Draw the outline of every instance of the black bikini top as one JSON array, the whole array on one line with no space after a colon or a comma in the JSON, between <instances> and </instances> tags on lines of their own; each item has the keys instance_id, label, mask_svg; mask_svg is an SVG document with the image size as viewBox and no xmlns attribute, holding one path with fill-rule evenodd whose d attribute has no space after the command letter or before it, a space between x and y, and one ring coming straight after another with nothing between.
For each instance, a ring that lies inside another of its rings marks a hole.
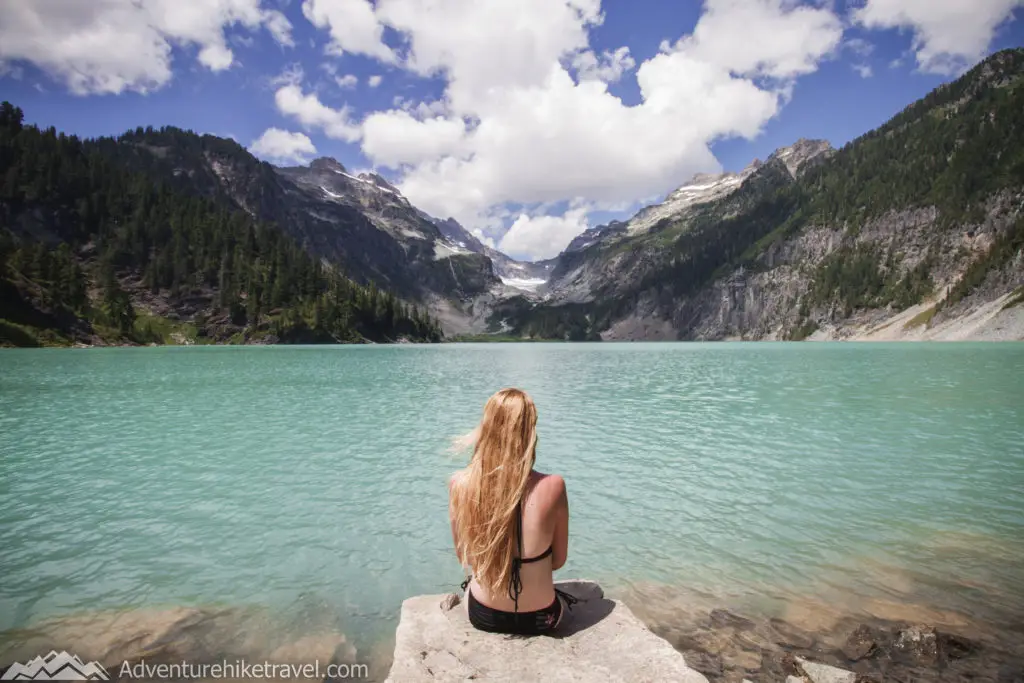
<instances>
[{"instance_id":1,"label":"black bikini top","mask_svg":"<svg viewBox=\"0 0 1024 683\"><path fill-rule=\"evenodd\" d=\"M523 558L522 505L520 502L516 509L516 531L518 543L518 557L513 558L509 590L509 597L514 601L515 607L515 611L518 612L518 596L521 594L523 587L520 571L522 565L540 561L552 555L553 551L553 544L541 554L531 558Z\"/></svg>"}]
</instances>

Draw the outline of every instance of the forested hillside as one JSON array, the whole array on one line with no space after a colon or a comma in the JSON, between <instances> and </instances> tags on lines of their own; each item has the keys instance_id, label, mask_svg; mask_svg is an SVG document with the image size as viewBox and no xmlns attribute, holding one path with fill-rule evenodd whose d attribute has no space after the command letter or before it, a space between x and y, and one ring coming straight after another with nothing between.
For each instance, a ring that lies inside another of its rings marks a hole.
<instances>
[{"instance_id":1,"label":"forested hillside","mask_svg":"<svg viewBox=\"0 0 1024 683\"><path fill-rule=\"evenodd\" d=\"M332 264L316 259L275 223L257 220L220 192L217 183L175 172L176 165L161 163L168 153L182 153L198 136L171 128L158 133L178 140L162 150L141 149L138 141L144 130L113 139L84 140L23 124L23 111L4 101L0 117L0 344L83 343L243 342L272 341L309 343L440 339L440 328L426 311L370 284L356 284ZM273 168L257 162L249 168L252 174L274 173ZM211 138L229 148L226 152L244 151L233 142Z\"/></svg>"}]
</instances>

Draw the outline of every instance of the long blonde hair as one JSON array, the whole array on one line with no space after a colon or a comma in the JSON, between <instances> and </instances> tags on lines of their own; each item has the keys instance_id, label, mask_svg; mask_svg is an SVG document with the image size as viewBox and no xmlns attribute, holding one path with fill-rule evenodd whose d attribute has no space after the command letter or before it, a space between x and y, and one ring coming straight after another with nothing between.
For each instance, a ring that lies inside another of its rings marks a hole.
<instances>
[{"instance_id":1,"label":"long blonde hair","mask_svg":"<svg viewBox=\"0 0 1024 683\"><path fill-rule=\"evenodd\" d=\"M473 454L468 466L452 479L450 511L458 541L456 551L464 567L471 568L477 582L494 595L509 584L516 543L516 516L535 461L537 411L532 399L522 390L507 387L492 395L485 405L483 418L477 428L461 440L464 446L473 445Z\"/></svg>"}]
</instances>

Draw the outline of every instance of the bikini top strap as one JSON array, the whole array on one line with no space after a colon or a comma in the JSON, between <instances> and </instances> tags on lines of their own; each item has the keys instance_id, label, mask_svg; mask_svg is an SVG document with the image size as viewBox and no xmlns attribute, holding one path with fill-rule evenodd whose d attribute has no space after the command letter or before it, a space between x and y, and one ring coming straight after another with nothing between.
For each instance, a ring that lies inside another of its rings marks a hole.
<instances>
[{"instance_id":1,"label":"bikini top strap","mask_svg":"<svg viewBox=\"0 0 1024 683\"><path fill-rule=\"evenodd\" d=\"M523 536L523 525L522 520L523 514L522 505L521 501L517 506L516 513L517 527L518 558L520 561L524 557Z\"/></svg>"},{"instance_id":2,"label":"bikini top strap","mask_svg":"<svg viewBox=\"0 0 1024 683\"><path fill-rule=\"evenodd\" d=\"M509 591L509 597L513 600L515 607L515 611L518 612L518 596L522 592L523 586L520 572L522 563L523 551L522 526L522 504L520 500L515 509L516 525L516 532L518 548L518 556L513 558L512 562Z\"/></svg>"}]
</instances>

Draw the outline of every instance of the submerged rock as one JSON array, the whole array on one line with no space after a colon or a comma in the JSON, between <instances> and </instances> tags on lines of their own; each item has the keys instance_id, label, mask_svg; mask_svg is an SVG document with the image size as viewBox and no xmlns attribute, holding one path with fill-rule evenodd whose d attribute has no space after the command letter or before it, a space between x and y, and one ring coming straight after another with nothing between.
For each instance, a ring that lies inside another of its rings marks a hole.
<instances>
[{"instance_id":1,"label":"submerged rock","mask_svg":"<svg viewBox=\"0 0 1024 683\"><path fill-rule=\"evenodd\" d=\"M778 643L794 649L809 649L813 647L815 643L815 639L813 635L790 623L780 618L773 618L769 620L770 631L774 641Z\"/></svg>"},{"instance_id":2,"label":"submerged rock","mask_svg":"<svg viewBox=\"0 0 1024 683\"><path fill-rule=\"evenodd\" d=\"M469 622L465 607L447 596L435 595L410 598L403 603L396 639L394 661L388 680L397 683L460 681L521 681L552 680L582 683L629 682L659 682L708 683L703 675L687 666L682 654L652 632L622 603L604 598L602 589L592 581L559 582L559 588L579 598L555 635L525 638L477 631Z\"/></svg>"},{"instance_id":3,"label":"submerged rock","mask_svg":"<svg viewBox=\"0 0 1024 683\"><path fill-rule=\"evenodd\" d=\"M735 614L725 609L713 609L709 614L709 620L714 627L732 627L741 630L749 630L754 628L754 622L744 617Z\"/></svg>"},{"instance_id":4,"label":"submerged rock","mask_svg":"<svg viewBox=\"0 0 1024 683\"><path fill-rule=\"evenodd\" d=\"M769 650L762 653L760 680L775 681L779 681L793 677L801 671L795 658L791 653L779 650Z\"/></svg>"},{"instance_id":5,"label":"submerged rock","mask_svg":"<svg viewBox=\"0 0 1024 683\"><path fill-rule=\"evenodd\" d=\"M938 638L934 629L930 627L912 626L899 632L893 645L892 650L893 657L905 660L920 666L935 666L939 659Z\"/></svg>"},{"instance_id":6,"label":"submerged rock","mask_svg":"<svg viewBox=\"0 0 1024 683\"><path fill-rule=\"evenodd\" d=\"M713 683L737 683L745 678L756 683L780 683L789 677L808 683L814 683L814 677L830 673L842 680L869 683L942 680L951 683L1024 683L1024 641L1014 640L1015 632L1003 626L988 624L910 604L901 612L892 608L889 613L899 616L920 615L932 617L934 622L884 618L857 612L848 614L831 607L803 612L786 610L787 618L758 614L755 608L734 603L722 606L700 602L700 596L648 593L631 602L650 628L682 652L688 665L706 676Z\"/></svg>"},{"instance_id":7,"label":"submerged rock","mask_svg":"<svg viewBox=\"0 0 1024 683\"><path fill-rule=\"evenodd\" d=\"M857 675L853 672L835 667L813 662L798 658L797 661L809 680L813 683L855 683L857 679Z\"/></svg>"},{"instance_id":8,"label":"submerged rock","mask_svg":"<svg viewBox=\"0 0 1024 683\"><path fill-rule=\"evenodd\" d=\"M847 639L841 649L845 657L851 661L856 661L871 657L879 651L881 641L885 640L885 634L879 629L874 629L863 623L855 629Z\"/></svg>"}]
</instances>

